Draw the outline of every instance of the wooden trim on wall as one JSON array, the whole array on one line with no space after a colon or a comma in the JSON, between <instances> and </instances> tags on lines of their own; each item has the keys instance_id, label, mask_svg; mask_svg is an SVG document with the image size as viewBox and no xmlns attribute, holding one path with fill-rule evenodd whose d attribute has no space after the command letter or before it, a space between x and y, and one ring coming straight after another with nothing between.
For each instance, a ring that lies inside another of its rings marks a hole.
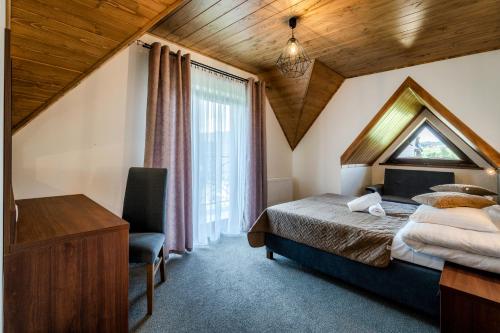
<instances>
[{"instance_id":1,"label":"wooden trim on wall","mask_svg":"<svg viewBox=\"0 0 500 333\"><path fill-rule=\"evenodd\" d=\"M12 190L12 135L11 131L12 111L12 71L10 51L10 29L5 29L4 68L4 111L3 158L3 251L4 255L9 254L11 245L14 241L15 231L15 205Z\"/></svg>"},{"instance_id":2,"label":"wooden trim on wall","mask_svg":"<svg viewBox=\"0 0 500 333\"><path fill-rule=\"evenodd\" d=\"M472 149L487 161L494 167L499 168L500 166L500 153L485 141L469 127L450 111L427 91L412 79L409 76L407 79L409 86L418 97L421 98L426 105L430 110L432 112L454 131L456 134L472 144Z\"/></svg>"},{"instance_id":3,"label":"wooden trim on wall","mask_svg":"<svg viewBox=\"0 0 500 333\"><path fill-rule=\"evenodd\" d=\"M383 116L392 106L408 87L408 82L410 78L407 78L403 83L396 91L387 101L383 106L358 135L355 139L347 149L341 156L341 164L343 165L347 163L350 158L359 147L363 141L363 139L369 132L380 120Z\"/></svg>"},{"instance_id":4,"label":"wooden trim on wall","mask_svg":"<svg viewBox=\"0 0 500 333\"><path fill-rule=\"evenodd\" d=\"M477 166L465 166L455 165L433 164L425 164L403 163L397 163L386 162L382 163L378 163L378 165L385 166L402 166L406 167L423 168L433 168L454 169L460 169L479 170L484 170L484 168Z\"/></svg>"},{"instance_id":5,"label":"wooden trim on wall","mask_svg":"<svg viewBox=\"0 0 500 333\"><path fill-rule=\"evenodd\" d=\"M413 165L432 166L441 165L450 167L467 168L471 168L476 169L481 168L453 142L436 128L429 120L425 119L420 125L415 128L412 132L391 154L386 160L386 164L404 165L402 164ZM427 158L402 158L397 156L407 148L417 135L419 135L424 128L426 128L449 149L460 159L458 160L446 160ZM391 143L388 147L392 147Z\"/></svg>"},{"instance_id":6,"label":"wooden trim on wall","mask_svg":"<svg viewBox=\"0 0 500 333\"><path fill-rule=\"evenodd\" d=\"M341 165L347 164L350 158L359 147L364 138L396 101L405 90L409 88L415 94L419 101L447 125L454 132L465 141L471 142L471 148L495 168L500 168L500 154L496 150L465 124L442 104L415 81L411 77L407 77L405 80L379 111L360 133L347 149L341 156Z\"/></svg>"},{"instance_id":7,"label":"wooden trim on wall","mask_svg":"<svg viewBox=\"0 0 500 333\"><path fill-rule=\"evenodd\" d=\"M425 108L423 107L418 113L414 115L414 116L406 126L401 130L400 134L393 139L387 146L387 147L391 147L398 139L401 133L403 133L410 127L423 111ZM386 149L377 154L368 165L373 165L385 152Z\"/></svg>"}]
</instances>

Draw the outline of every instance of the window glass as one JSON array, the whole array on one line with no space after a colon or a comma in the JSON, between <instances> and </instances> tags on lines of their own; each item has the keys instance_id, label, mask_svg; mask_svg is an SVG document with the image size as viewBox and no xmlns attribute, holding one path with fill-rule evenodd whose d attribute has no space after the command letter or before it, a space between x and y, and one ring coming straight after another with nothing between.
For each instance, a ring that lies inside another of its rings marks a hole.
<instances>
[{"instance_id":1,"label":"window glass","mask_svg":"<svg viewBox=\"0 0 500 333\"><path fill-rule=\"evenodd\" d=\"M406 146L399 154L396 158L399 159L436 159L445 160L460 161L461 159L442 141L425 125L420 131Z\"/></svg>"}]
</instances>

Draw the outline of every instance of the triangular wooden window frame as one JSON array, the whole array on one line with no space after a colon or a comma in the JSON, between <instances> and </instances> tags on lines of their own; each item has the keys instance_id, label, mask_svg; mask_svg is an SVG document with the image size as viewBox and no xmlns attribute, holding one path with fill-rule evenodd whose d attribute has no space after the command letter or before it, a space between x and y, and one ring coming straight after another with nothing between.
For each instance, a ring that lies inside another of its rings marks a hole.
<instances>
[{"instance_id":1,"label":"triangular wooden window frame","mask_svg":"<svg viewBox=\"0 0 500 333\"><path fill-rule=\"evenodd\" d=\"M427 120L425 120L391 155L384 164L397 165L402 165L426 167L441 167L464 168L479 168L479 166L475 163L460 149ZM399 157L400 153L426 128L429 129L433 135L452 151L460 160L429 159L431 158L403 158Z\"/></svg>"},{"instance_id":2,"label":"triangular wooden window frame","mask_svg":"<svg viewBox=\"0 0 500 333\"><path fill-rule=\"evenodd\" d=\"M408 77L361 132L341 156L341 165L365 165L370 166L378 159L393 142L386 143L382 149L361 158L355 158L358 151L365 143L370 131L375 128L398 99L402 95L409 89L417 97L421 104L428 109L457 135L463 140L477 153L489 163L493 168L500 168L500 154L495 148L491 146L428 92L410 77ZM408 120L408 126L418 115L416 113L414 118ZM398 136L404 131L405 127L400 131Z\"/></svg>"}]
</instances>

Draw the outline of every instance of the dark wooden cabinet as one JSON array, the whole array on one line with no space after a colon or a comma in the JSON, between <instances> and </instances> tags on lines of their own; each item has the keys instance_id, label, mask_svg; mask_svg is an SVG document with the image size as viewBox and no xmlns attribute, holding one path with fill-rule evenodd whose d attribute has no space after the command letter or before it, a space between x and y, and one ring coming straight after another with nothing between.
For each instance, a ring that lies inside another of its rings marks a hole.
<instances>
[{"instance_id":1,"label":"dark wooden cabinet","mask_svg":"<svg viewBox=\"0 0 500 333\"><path fill-rule=\"evenodd\" d=\"M9 254L5 256L4 268L5 294L5 332L128 332L128 224L99 205L83 195L75 195L37 199L19 200L19 220L16 226L16 237Z\"/></svg>"},{"instance_id":2,"label":"dark wooden cabinet","mask_svg":"<svg viewBox=\"0 0 500 333\"><path fill-rule=\"evenodd\" d=\"M440 280L441 298L441 332L466 333L487 333L491 332L500 333L500 275L476 270L449 263L446 263Z\"/></svg>"}]
</instances>

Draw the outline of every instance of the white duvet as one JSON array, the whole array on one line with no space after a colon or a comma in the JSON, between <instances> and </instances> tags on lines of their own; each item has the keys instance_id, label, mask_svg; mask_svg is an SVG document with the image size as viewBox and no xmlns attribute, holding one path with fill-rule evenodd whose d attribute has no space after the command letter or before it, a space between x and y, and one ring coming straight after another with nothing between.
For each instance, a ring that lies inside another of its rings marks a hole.
<instances>
[{"instance_id":1,"label":"white duvet","mask_svg":"<svg viewBox=\"0 0 500 333\"><path fill-rule=\"evenodd\" d=\"M403 228L400 233L402 238L405 243L416 251L430 255L442 258L448 261L483 270L500 273L500 232L481 232L461 229L444 225L424 223L416 223L410 220Z\"/></svg>"}]
</instances>

